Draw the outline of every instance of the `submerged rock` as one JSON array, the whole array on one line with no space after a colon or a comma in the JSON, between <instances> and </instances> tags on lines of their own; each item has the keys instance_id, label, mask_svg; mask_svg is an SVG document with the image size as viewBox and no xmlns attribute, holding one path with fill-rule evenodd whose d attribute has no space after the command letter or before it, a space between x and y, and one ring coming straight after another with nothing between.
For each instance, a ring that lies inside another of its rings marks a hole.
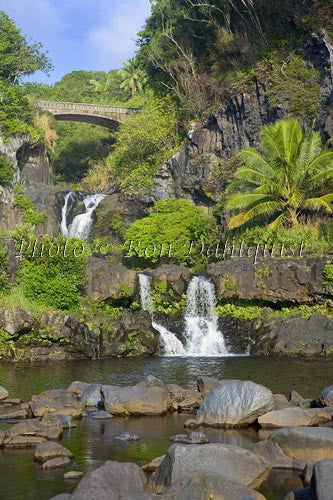
<instances>
[{"instance_id":1,"label":"submerged rock","mask_svg":"<svg viewBox=\"0 0 333 500\"><path fill-rule=\"evenodd\" d=\"M35 460L43 463L53 459L61 457L61 458L65 457L70 459L73 458L73 454L68 449L64 447L60 444L55 442L45 442L37 445L34 456Z\"/></svg>"},{"instance_id":2,"label":"submerged rock","mask_svg":"<svg viewBox=\"0 0 333 500\"><path fill-rule=\"evenodd\" d=\"M71 459L70 458L66 456L61 456L63 457L58 457L48 460L41 465L41 468L44 470L49 469L66 467L71 463Z\"/></svg>"},{"instance_id":3,"label":"submerged rock","mask_svg":"<svg viewBox=\"0 0 333 500\"><path fill-rule=\"evenodd\" d=\"M181 434L170 437L170 441L175 442L189 444L205 444L209 443L209 441L207 437L204 433L200 432L193 432L188 435L186 434Z\"/></svg>"},{"instance_id":4,"label":"submerged rock","mask_svg":"<svg viewBox=\"0 0 333 500\"><path fill-rule=\"evenodd\" d=\"M141 439L138 435L126 432L125 432L118 436L115 436L114 438L115 440L124 441L137 441Z\"/></svg>"},{"instance_id":5,"label":"submerged rock","mask_svg":"<svg viewBox=\"0 0 333 500\"><path fill-rule=\"evenodd\" d=\"M205 399L199 409L197 414L196 421L198 424L212 426L223 426L227 427L248 425L256 421L257 418L267 412L274 407L274 400L272 392L267 388L261 385L248 381L231 381L225 385L214 388Z\"/></svg>"},{"instance_id":6,"label":"submerged rock","mask_svg":"<svg viewBox=\"0 0 333 500\"><path fill-rule=\"evenodd\" d=\"M176 444L172 445L162 463L155 473L152 480L154 490L158 493L162 493L167 488L176 481L191 474L198 474L202 475L214 473L224 478L246 486L259 485L271 469L270 464L264 459L254 454L247 450L235 446L218 443L212 443L204 445L193 445L189 446Z\"/></svg>"},{"instance_id":7,"label":"submerged rock","mask_svg":"<svg viewBox=\"0 0 333 500\"><path fill-rule=\"evenodd\" d=\"M83 472L79 471L70 471L64 474L64 479L72 479L74 480L79 479L83 476Z\"/></svg>"},{"instance_id":8,"label":"submerged rock","mask_svg":"<svg viewBox=\"0 0 333 500\"><path fill-rule=\"evenodd\" d=\"M100 411L98 411L89 413L89 417L93 418L94 419L109 419L113 418L113 414L112 416L109 412L102 410Z\"/></svg>"}]
</instances>

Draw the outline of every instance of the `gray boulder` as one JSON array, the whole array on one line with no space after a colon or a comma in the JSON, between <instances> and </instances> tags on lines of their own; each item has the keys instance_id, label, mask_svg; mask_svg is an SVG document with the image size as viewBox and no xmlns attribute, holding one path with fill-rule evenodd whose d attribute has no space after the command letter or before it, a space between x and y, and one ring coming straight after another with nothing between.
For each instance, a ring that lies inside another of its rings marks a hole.
<instances>
[{"instance_id":1,"label":"gray boulder","mask_svg":"<svg viewBox=\"0 0 333 500\"><path fill-rule=\"evenodd\" d=\"M72 494L71 500L118 500L122 499L141 500L151 500L151 495L145 491L147 481L145 475L137 465L133 463L120 463L112 461L107 461L99 468L85 475Z\"/></svg>"},{"instance_id":2,"label":"gray boulder","mask_svg":"<svg viewBox=\"0 0 333 500\"><path fill-rule=\"evenodd\" d=\"M265 500L265 497L256 491L248 487L228 480L216 474L199 474L191 475L181 478L174 482L161 498L164 500L202 500L210 498L221 500L238 500L243 499L252 500Z\"/></svg>"},{"instance_id":3,"label":"gray boulder","mask_svg":"<svg viewBox=\"0 0 333 500\"><path fill-rule=\"evenodd\" d=\"M165 389L165 385L164 384L161 380L154 376L150 374L143 380L136 385L147 387L160 387L164 389Z\"/></svg>"},{"instance_id":4,"label":"gray boulder","mask_svg":"<svg viewBox=\"0 0 333 500\"><path fill-rule=\"evenodd\" d=\"M256 455L245 449L230 445L219 443L213 444L199 445L181 445L175 444L171 446L162 463L155 473L152 480L154 490L158 493L162 493L172 484L177 480L192 474L216 474L222 477L240 484L248 486L258 486L266 476L270 470L270 465L266 460Z\"/></svg>"},{"instance_id":5,"label":"gray boulder","mask_svg":"<svg viewBox=\"0 0 333 500\"><path fill-rule=\"evenodd\" d=\"M315 498L317 500L332 500L333 496L333 460L326 459L319 462L314 465L312 478L311 481L311 491L312 497L310 498Z\"/></svg>"},{"instance_id":6,"label":"gray boulder","mask_svg":"<svg viewBox=\"0 0 333 500\"><path fill-rule=\"evenodd\" d=\"M116 437L115 435L114 439L117 440L122 441L126 441L130 442L133 441L137 441L141 439L138 435L126 432L125 432Z\"/></svg>"},{"instance_id":7,"label":"gray boulder","mask_svg":"<svg viewBox=\"0 0 333 500\"><path fill-rule=\"evenodd\" d=\"M136 271L130 270L123 266L114 264L105 259L90 257L87 261L87 270L86 268L87 277L86 294L93 299L99 302L107 300L116 300L129 298L134 296L136 289Z\"/></svg>"},{"instance_id":8,"label":"gray boulder","mask_svg":"<svg viewBox=\"0 0 333 500\"><path fill-rule=\"evenodd\" d=\"M4 330L8 333L13 336L21 333L28 332L33 327L34 323L34 318L24 310L19 308L11 309L7 309L3 307L0 307L0 329Z\"/></svg>"},{"instance_id":9,"label":"gray boulder","mask_svg":"<svg viewBox=\"0 0 333 500\"><path fill-rule=\"evenodd\" d=\"M254 444L250 449L251 452L255 454L260 456L265 459L269 462L272 468L283 469L292 469L303 470L306 464L305 461L295 459L286 455L278 444L271 440L267 439Z\"/></svg>"},{"instance_id":10,"label":"gray boulder","mask_svg":"<svg viewBox=\"0 0 333 500\"><path fill-rule=\"evenodd\" d=\"M324 406L333 407L333 385L330 385L324 389L320 395L319 399L320 403L324 405Z\"/></svg>"},{"instance_id":11,"label":"gray boulder","mask_svg":"<svg viewBox=\"0 0 333 500\"><path fill-rule=\"evenodd\" d=\"M171 437L169 441L188 444L205 444L209 443L209 441L207 437L204 433L200 432L193 432L188 435L189 434L179 434Z\"/></svg>"},{"instance_id":12,"label":"gray boulder","mask_svg":"<svg viewBox=\"0 0 333 500\"><path fill-rule=\"evenodd\" d=\"M213 426L223 426L228 427L248 425L256 421L259 416L271 410L274 406L274 400L272 392L267 388L261 385L248 381L233 381L221 386L217 387L212 390L205 399L199 409L197 415L196 420L198 424Z\"/></svg>"},{"instance_id":13,"label":"gray boulder","mask_svg":"<svg viewBox=\"0 0 333 500\"><path fill-rule=\"evenodd\" d=\"M273 428L276 427L311 426L330 421L332 416L320 409L305 409L294 407L269 412L259 417L258 422L261 427Z\"/></svg>"},{"instance_id":14,"label":"gray boulder","mask_svg":"<svg viewBox=\"0 0 333 500\"><path fill-rule=\"evenodd\" d=\"M168 408L168 392L160 387L147 387L141 386L125 387L121 387L102 385L102 393L106 410L115 415L123 414L138 415L160 415L166 413Z\"/></svg>"},{"instance_id":15,"label":"gray boulder","mask_svg":"<svg viewBox=\"0 0 333 500\"><path fill-rule=\"evenodd\" d=\"M102 400L101 389L101 384L92 384L82 393L81 398L81 402L85 403L86 408L87 407L93 407L97 406L100 401Z\"/></svg>"},{"instance_id":16,"label":"gray boulder","mask_svg":"<svg viewBox=\"0 0 333 500\"><path fill-rule=\"evenodd\" d=\"M70 384L70 385L67 389L67 391L72 393L76 395L80 398L85 390L88 389L91 384L85 382L75 381Z\"/></svg>"},{"instance_id":17,"label":"gray boulder","mask_svg":"<svg viewBox=\"0 0 333 500\"><path fill-rule=\"evenodd\" d=\"M36 461L43 463L56 458L61 458L65 457L70 459L73 458L73 454L69 450L58 443L49 441L51 442L44 442L37 445L35 451L34 457Z\"/></svg>"},{"instance_id":18,"label":"gray boulder","mask_svg":"<svg viewBox=\"0 0 333 500\"><path fill-rule=\"evenodd\" d=\"M275 430L270 436L269 439L278 444L286 455L299 460L310 461L317 461L328 458L333 458L333 429L324 427L292 427Z\"/></svg>"}]
</instances>

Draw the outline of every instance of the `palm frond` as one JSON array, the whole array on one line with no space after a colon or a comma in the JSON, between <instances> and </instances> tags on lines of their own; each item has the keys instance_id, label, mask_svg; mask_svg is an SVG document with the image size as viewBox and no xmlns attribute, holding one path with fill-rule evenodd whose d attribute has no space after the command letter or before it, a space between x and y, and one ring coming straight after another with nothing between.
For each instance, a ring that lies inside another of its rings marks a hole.
<instances>
[{"instance_id":1,"label":"palm frond","mask_svg":"<svg viewBox=\"0 0 333 500\"><path fill-rule=\"evenodd\" d=\"M237 210L251 206L259 202L266 200L268 198L266 194L254 193L237 193L239 194L230 195L226 203L226 207L229 209L237 209Z\"/></svg>"}]
</instances>

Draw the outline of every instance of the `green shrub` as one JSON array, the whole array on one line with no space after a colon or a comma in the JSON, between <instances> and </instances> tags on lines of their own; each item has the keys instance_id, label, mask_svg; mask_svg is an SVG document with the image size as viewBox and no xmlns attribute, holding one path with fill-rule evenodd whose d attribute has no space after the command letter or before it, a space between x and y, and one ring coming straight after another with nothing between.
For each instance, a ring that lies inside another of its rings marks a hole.
<instances>
[{"instance_id":1,"label":"green shrub","mask_svg":"<svg viewBox=\"0 0 333 500\"><path fill-rule=\"evenodd\" d=\"M327 264L324 268L323 274L324 276L324 284L328 286L332 286L333 284L333 265L331 264Z\"/></svg>"},{"instance_id":2,"label":"green shrub","mask_svg":"<svg viewBox=\"0 0 333 500\"><path fill-rule=\"evenodd\" d=\"M44 236L38 243L34 256L33 253L33 244L29 246L23 247L23 257L18 273L18 283L22 288L25 296L41 305L65 311L75 310L79 305L80 300L79 293L79 286L83 283L87 250L81 251L82 247L82 241L74 239L67 240L62 237L51 240L48 236ZM42 245L44 245L44 250L41 252ZM74 250L79 248L75 254Z\"/></svg>"},{"instance_id":3,"label":"green shrub","mask_svg":"<svg viewBox=\"0 0 333 500\"><path fill-rule=\"evenodd\" d=\"M205 214L202 208L195 206L186 200L172 199L156 202L149 216L134 222L127 231L125 249L131 257L139 257L149 262L155 263L164 258L171 258L181 264L195 264L206 258L200 254L202 242L206 245L217 243L217 224L213 217ZM198 243L190 253L190 246L192 241Z\"/></svg>"},{"instance_id":4,"label":"green shrub","mask_svg":"<svg viewBox=\"0 0 333 500\"><path fill-rule=\"evenodd\" d=\"M0 185L4 186L8 184L12 181L13 177L13 168L12 164L9 159L0 154Z\"/></svg>"},{"instance_id":5,"label":"green shrub","mask_svg":"<svg viewBox=\"0 0 333 500\"><path fill-rule=\"evenodd\" d=\"M32 201L27 198L23 193L23 189L22 186L16 185L14 190L15 192L14 205L22 209L24 222L33 226L34 226L45 221L47 214L44 212L39 212L36 208Z\"/></svg>"}]
</instances>

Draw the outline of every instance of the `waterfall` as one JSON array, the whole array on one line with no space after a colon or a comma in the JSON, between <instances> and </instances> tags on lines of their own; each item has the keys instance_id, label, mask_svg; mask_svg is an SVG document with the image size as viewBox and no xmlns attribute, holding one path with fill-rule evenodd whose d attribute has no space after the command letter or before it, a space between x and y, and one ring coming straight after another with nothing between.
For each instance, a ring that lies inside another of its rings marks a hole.
<instances>
[{"instance_id":1,"label":"waterfall","mask_svg":"<svg viewBox=\"0 0 333 500\"><path fill-rule=\"evenodd\" d=\"M227 350L222 332L218 329L218 318L215 311L216 305L215 289L213 283L204 277L193 277L188 287L187 294L187 306L185 316L185 330L184 334L186 346L186 353L190 356L226 356L230 355Z\"/></svg>"},{"instance_id":2,"label":"waterfall","mask_svg":"<svg viewBox=\"0 0 333 500\"><path fill-rule=\"evenodd\" d=\"M68 227L68 216L73 207L78 200L77 194L73 192L70 192L65 195L62 211L62 216L60 228L61 228L61 232L64 236L73 237L85 240L88 239L93 223L93 214L100 202L107 196L103 194L92 194L83 196L83 201L85 208L85 212L76 216L70 225Z\"/></svg>"},{"instance_id":3,"label":"waterfall","mask_svg":"<svg viewBox=\"0 0 333 500\"><path fill-rule=\"evenodd\" d=\"M68 216L70 212L76 203L77 201L77 197L75 193L71 191L65 195L61 212L61 222L60 226L61 234L65 236L68 236Z\"/></svg>"},{"instance_id":4,"label":"waterfall","mask_svg":"<svg viewBox=\"0 0 333 500\"><path fill-rule=\"evenodd\" d=\"M149 312L152 318L152 324L153 328L159 332L160 336L161 343L164 351L164 355L169 356L186 356L186 352L180 340L173 333L168 330L163 326L154 321L153 316L153 305L151 293L151 276L144 274L140 273L139 275L140 294L142 309L145 311Z\"/></svg>"},{"instance_id":5,"label":"waterfall","mask_svg":"<svg viewBox=\"0 0 333 500\"><path fill-rule=\"evenodd\" d=\"M215 312L216 300L214 286L209 280L203 277L193 277L189 285L187 292L187 306L185 316L184 344L178 339L176 335L163 326L155 322L153 316L153 305L151 293L151 276L144 274L139 274L140 295L141 299L142 309L149 312L152 318L152 325L159 333L165 356L229 356L231 355L226 348L222 332L218 328L218 319Z\"/></svg>"}]
</instances>

